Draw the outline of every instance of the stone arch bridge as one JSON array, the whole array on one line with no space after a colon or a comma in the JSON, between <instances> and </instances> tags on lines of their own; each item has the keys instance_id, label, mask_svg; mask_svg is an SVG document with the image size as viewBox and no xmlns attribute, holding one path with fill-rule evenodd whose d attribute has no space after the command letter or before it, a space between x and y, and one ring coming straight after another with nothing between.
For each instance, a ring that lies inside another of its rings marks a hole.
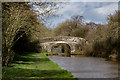
<instances>
[{"instance_id":1,"label":"stone arch bridge","mask_svg":"<svg viewBox=\"0 0 120 80\"><path fill-rule=\"evenodd\" d=\"M82 45L84 45L88 43L84 38L77 37L63 36L58 36L60 37L48 38L44 38L41 43L40 46L41 44L42 49L48 51L48 52L52 52L52 47L58 44L65 44L69 45L70 49L70 53L72 53L77 52L75 51L79 48L80 51Z\"/></svg>"}]
</instances>

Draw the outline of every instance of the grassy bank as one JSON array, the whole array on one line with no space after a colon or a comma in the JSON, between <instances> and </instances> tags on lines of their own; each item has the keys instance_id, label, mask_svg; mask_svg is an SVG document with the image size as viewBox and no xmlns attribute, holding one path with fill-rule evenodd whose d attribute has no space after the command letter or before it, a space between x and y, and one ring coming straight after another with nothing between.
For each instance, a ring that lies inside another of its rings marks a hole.
<instances>
[{"instance_id":1,"label":"grassy bank","mask_svg":"<svg viewBox=\"0 0 120 80\"><path fill-rule=\"evenodd\" d=\"M68 71L62 69L55 63L50 60L49 59L44 53L32 53L30 54L21 56L21 57L14 62L11 66L12 67L3 67L2 76L3 79L16 80L14 79L19 80L17 79L22 80L30 80L28 79L37 80L35 79L42 80L40 79L45 80L54 80L52 79L57 80L76 80L74 76L69 72L66 72Z\"/></svg>"}]
</instances>

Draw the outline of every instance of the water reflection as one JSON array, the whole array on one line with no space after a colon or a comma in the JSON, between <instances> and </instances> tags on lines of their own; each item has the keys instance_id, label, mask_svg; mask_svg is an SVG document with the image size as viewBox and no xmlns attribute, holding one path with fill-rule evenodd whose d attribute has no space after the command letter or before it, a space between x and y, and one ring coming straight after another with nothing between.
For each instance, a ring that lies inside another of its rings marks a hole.
<instances>
[{"instance_id":1,"label":"water reflection","mask_svg":"<svg viewBox=\"0 0 120 80\"><path fill-rule=\"evenodd\" d=\"M76 77L79 78L114 78L118 77L118 62L116 61L107 61L103 58L89 57L88 57L81 55L62 55L60 56L49 56L50 59L54 62L58 64L61 68L65 69L70 72Z\"/></svg>"}]
</instances>

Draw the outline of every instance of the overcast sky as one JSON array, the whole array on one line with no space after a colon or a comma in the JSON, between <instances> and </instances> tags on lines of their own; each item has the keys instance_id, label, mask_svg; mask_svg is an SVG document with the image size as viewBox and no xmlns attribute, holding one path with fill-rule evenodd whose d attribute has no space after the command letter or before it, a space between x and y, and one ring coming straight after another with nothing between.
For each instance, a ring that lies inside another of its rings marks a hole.
<instances>
[{"instance_id":1,"label":"overcast sky","mask_svg":"<svg viewBox=\"0 0 120 80\"><path fill-rule=\"evenodd\" d=\"M84 21L87 22L93 22L103 24L107 23L107 20L106 19L109 14L112 14L116 11L114 10L118 10L118 3L116 2L68 2L70 3L65 3L63 6L62 4L63 8L61 8L58 10L57 10L56 14L58 15L62 15L58 17L51 17L46 21L51 22L52 22L52 25L50 26L51 28L56 27L56 25L66 20L66 19L70 19L72 17L70 16L79 15L84 17Z\"/></svg>"}]
</instances>

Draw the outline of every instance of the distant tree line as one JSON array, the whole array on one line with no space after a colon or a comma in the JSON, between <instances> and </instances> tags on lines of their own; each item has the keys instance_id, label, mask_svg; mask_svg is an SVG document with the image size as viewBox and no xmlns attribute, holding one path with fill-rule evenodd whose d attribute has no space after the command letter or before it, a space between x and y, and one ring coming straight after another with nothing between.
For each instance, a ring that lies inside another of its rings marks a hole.
<instances>
[{"instance_id":1,"label":"distant tree line","mask_svg":"<svg viewBox=\"0 0 120 80\"><path fill-rule=\"evenodd\" d=\"M119 14L120 12L116 11L113 15L108 15L108 18L107 16L108 23L103 25L104 24L97 24L92 22L86 23L83 22L83 16L79 16L79 15L71 17L73 18L68 20L67 20L64 22L63 22L57 26L54 30L54 34L56 34L53 36L60 36L58 35L67 36L81 37L86 39L89 43L88 45L84 45L84 51L86 55L91 56L105 57L109 57L109 55L114 54L116 54L119 58L120 50L120 18Z\"/></svg>"},{"instance_id":2,"label":"distant tree line","mask_svg":"<svg viewBox=\"0 0 120 80\"><path fill-rule=\"evenodd\" d=\"M73 16L72 19L68 20L67 20L64 22L63 22L57 26L54 30L55 35L54 36L62 35L67 36L71 36L80 37L84 38L85 37L87 32L88 32L89 28L89 27L83 24L83 16Z\"/></svg>"}]
</instances>

